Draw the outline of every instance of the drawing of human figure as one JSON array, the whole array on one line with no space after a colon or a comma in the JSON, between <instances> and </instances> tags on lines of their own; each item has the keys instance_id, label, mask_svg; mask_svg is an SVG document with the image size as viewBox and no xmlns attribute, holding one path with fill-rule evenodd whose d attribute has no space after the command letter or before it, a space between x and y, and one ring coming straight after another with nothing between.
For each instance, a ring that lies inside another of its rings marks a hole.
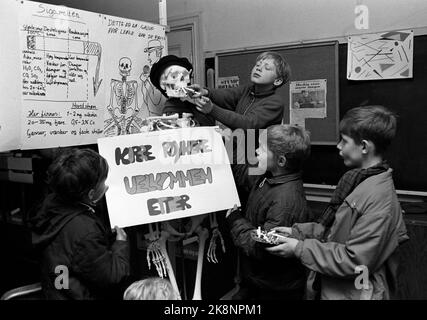
<instances>
[{"instance_id":1,"label":"drawing of human figure","mask_svg":"<svg viewBox=\"0 0 427 320\"><path fill-rule=\"evenodd\" d=\"M162 110L164 105L165 99L161 93L154 87L149 78L150 71L153 64L157 62L162 56L163 46L160 41L156 39L153 39L148 42L148 46L144 51L148 56L148 64L143 67L143 71L140 77L142 83L141 90L144 104L148 110L148 115L151 116L162 115Z\"/></svg>"},{"instance_id":2,"label":"drawing of human figure","mask_svg":"<svg viewBox=\"0 0 427 320\"><path fill-rule=\"evenodd\" d=\"M137 93L138 83L134 80L130 81L126 80L129 76L132 68L132 61L127 57L122 57L119 61L119 72L122 78L121 80L111 79L110 88L110 101L107 108L109 115L104 123L104 135L109 136L122 135L132 133L136 133L140 131L140 125L141 119L137 117L139 110L137 99Z\"/></svg>"}]
</instances>

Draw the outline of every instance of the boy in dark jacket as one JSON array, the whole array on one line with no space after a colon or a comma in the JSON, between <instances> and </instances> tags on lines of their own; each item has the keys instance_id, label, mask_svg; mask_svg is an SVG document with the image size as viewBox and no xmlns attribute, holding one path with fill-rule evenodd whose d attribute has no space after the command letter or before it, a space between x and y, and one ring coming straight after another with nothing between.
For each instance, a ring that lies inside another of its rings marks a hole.
<instances>
[{"instance_id":1,"label":"boy in dark jacket","mask_svg":"<svg viewBox=\"0 0 427 320\"><path fill-rule=\"evenodd\" d=\"M307 206L301 176L302 163L310 154L310 141L308 133L302 127L287 125L273 125L261 133L257 155L259 166L265 166L267 173L262 176L248 176L248 166L235 166L236 184L250 186L251 190L247 204L242 213L229 210L227 220L230 226L233 241L241 252L241 272L242 281L240 285L240 290L232 299L302 299L304 294L305 278L305 270L301 263L294 258L282 260L267 253L264 246L253 239L251 233L259 227L267 231L274 227L287 225L288 223L305 222L309 221L310 212Z\"/></svg>"},{"instance_id":2,"label":"boy in dark jacket","mask_svg":"<svg viewBox=\"0 0 427 320\"><path fill-rule=\"evenodd\" d=\"M113 290L129 273L129 253L126 233L120 228L115 227L117 233L115 241L110 241L110 234L103 224L100 218L95 215L94 205L104 195L108 188L105 184L108 172L108 165L105 159L91 149L73 149L62 154L53 162L48 171L48 183L52 193L48 195L31 222L33 234L33 243L39 250L41 254L42 288L47 299L99 299L113 297Z\"/></svg>"},{"instance_id":3,"label":"boy in dark jacket","mask_svg":"<svg viewBox=\"0 0 427 320\"><path fill-rule=\"evenodd\" d=\"M283 57L279 54L275 52L264 52L257 57L256 62L251 71L251 85L241 86L236 88L216 89L212 89L202 88L195 83L189 87L199 92L193 97L205 96L210 99L203 99L198 104L201 111L214 117L214 118L233 130L238 128L247 129L264 129L271 125L280 124L282 121L285 103L284 97L277 92L277 88L288 82L290 74L290 67Z\"/></svg>"}]
</instances>

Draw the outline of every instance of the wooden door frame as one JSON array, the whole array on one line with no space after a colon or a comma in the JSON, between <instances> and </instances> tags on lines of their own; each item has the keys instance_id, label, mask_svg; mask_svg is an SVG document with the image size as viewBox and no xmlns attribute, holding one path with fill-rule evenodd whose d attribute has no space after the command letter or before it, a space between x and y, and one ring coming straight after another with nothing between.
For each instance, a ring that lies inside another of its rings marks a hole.
<instances>
[{"instance_id":1,"label":"wooden door frame","mask_svg":"<svg viewBox=\"0 0 427 320\"><path fill-rule=\"evenodd\" d=\"M187 15L182 15L178 16L168 17L168 24L170 31L189 30L190 28L192 36L193 68L193 75L194 79L193 82L204 86L205 83L203 67L204 69L202 52L201 48L202 46L201 23L201 12L197 12Z\"/></svg>"}]
</instances>

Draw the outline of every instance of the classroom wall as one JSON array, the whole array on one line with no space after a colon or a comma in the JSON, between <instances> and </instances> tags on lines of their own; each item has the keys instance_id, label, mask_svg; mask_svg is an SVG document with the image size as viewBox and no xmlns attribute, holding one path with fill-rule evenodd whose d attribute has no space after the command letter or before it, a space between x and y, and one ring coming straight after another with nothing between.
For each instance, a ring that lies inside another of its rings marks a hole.
<instances>
[{"instance_id":1,"label":"classroom wall","mask_svg":"<svg viewBox=\"0 0 427 320\"><path fill-rule=\"evenodd\" d=\"M361 33L354 25L355 15L354 10L357 3L365 4L369 10L369 32L378 32L391 29L420 28L427 26L427 0L288 0L167 0L167 13L169 18L200 13L202 21L202 27L203 51L207 53L228 50L301 41L305 41L343 37L347 35ZM158 23L158 0L44 0L40 2L65 5L70 7L145 21Z\"/></svg>"}]
</instances>

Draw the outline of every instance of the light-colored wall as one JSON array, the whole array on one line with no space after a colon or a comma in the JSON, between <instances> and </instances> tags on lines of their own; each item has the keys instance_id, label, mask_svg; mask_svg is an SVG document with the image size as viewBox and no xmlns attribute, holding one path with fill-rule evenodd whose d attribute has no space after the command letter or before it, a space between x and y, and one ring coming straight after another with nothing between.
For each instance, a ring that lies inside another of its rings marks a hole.
<instances>
[{"instance_id":1,"label":"light-colored wall","mask_svg":"<svg viewBox=\"0 0 427 320\"><path fill-rule=\"evenodd\" d=\"M167 13L169 18L201 13L203 49L205 53L253 47L267 46L279 44L337 38L353 34L359 34L363 31L355 29L354 22L356 15L354 11L356 4L365 4L369 10L369 32L376 32L397 29L415 28L415 34L424 34L427 24L427 0L167 0ZM45 0L44 2L64 5L85 10L140 20L158 23L158 0Z\"/></svg>"}]
</instances>

